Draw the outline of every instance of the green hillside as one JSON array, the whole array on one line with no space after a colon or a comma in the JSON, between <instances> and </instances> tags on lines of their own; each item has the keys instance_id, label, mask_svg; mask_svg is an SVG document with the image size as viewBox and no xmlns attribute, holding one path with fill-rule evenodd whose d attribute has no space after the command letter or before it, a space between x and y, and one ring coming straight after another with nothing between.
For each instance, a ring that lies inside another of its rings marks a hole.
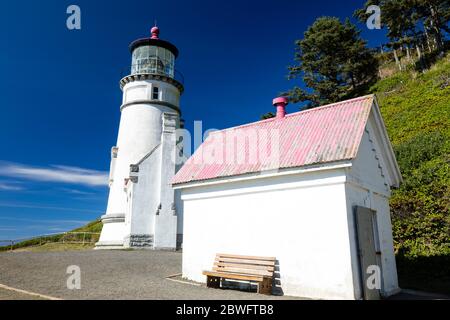
<instances>
[{"instance_id":1,"label":"green hillside","mask_svg":"<svg viewBox=\"0 0 450 320\"><path fill-rule=\"evenodd\" d=\"M100 219L95 221L91 222L84 226L80 228L72 230L72 232L85 232L100 233L102 229L103 225Z\"/></svg>"},{"instance_id":2,"label":"green hillside","mask_svg":"<svg viewBox=\"0 0 450 320\"><path fill-rule=\"evenodd\" d=\"M449 54L424 73L419 73L412 70L397 73L380 81L370 89L377 95L382 114L401 169L404 181L399 189L394 191L391 203L394 242L401 286L450 293L450 138L450 56Z\"/></svg>"},{"instance_id":3,"label":"green hillside","mask_svg":"<svg viewBox=\"0 0 450 320\"><path fill-rule=\"evenodd\" d=\"M74 234L59 234L39 237L17 243L12 246L13 250L40 251L58 251L75 250L90 249L94 247L95 242L97 242L99 235L89 233L100 233L103 225L100 220L96 220L87 224L87 225L81 227L70 231L70 233L76 233ZM11 245L8 246L0 247L0 252L11 250ZM73 243L78 242L80 243Z\"/></svg>"}]
</instances>

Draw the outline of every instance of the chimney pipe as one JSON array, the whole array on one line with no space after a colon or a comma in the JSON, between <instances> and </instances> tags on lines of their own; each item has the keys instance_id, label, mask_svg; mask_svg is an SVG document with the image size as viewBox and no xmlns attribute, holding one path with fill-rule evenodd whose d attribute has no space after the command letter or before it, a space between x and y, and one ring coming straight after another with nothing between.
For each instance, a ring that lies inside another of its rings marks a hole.
<instances>
[{"instance_id":1,"label":"chimney pipe","mask_svg":"<svg viewBox=\"0 0 450 320\"><path fill-rule=\"evenodd\" d=\"M273 100L273 105L277 108L276 117L278 119L284 118L286 114L286 110L285 109L288 104L288 99L285 97L278 97Z\"/></svg>"}]
</instances>

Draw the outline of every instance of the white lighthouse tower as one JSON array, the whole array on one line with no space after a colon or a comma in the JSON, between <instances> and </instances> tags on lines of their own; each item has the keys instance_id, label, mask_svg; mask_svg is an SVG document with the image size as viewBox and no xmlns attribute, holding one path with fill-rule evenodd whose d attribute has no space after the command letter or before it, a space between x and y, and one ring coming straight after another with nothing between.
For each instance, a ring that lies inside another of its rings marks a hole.
<instances>
[{"instance_id":1,"label":"white lighthouse tower","mask_svg":"<svg viewBox=\"0 0 450 320\"><path fill-rule=\"evenodd\" d=\"M172 188L170 182L176 171L176 157L177 151L175 130L179 128L180 118L179 99L184 89L182 79L175 70L174 63L178 55L178 49L172 44L159 38L159 30L156 26L151 29L151 37L137 40L131 43L132 63L130 74L120 81L123 97L120 125L118 135L117 146L112 148L110 174L110 191L106 214L102 217L103 227L100 239L96 245L97 249L135 248L176 249L182 238L182 211L177 209L179 201Z\"/></svg>"}]
</instances>

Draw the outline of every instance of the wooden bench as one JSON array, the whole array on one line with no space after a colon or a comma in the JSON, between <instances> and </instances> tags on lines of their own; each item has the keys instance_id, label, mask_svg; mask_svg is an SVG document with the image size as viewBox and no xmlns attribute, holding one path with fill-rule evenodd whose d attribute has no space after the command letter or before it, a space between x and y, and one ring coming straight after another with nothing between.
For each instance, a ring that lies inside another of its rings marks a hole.
<instances>
[{"instance_id":1,"label":"wooden bench","mask_svg":"<svg viewBox=\"0 0 450 320\"><path fill-rule=\"evenodd\" d=\"M220 288L222 279L242 280L257 283L257 292L261 294L271 294L272 290L273 273L274 273L276 258L272 257L265 257L245 256L225 254L217 254L214 263L212 271L203 271L203 275L207 275L207 287L214 288Z\"/></svg>"}]
</instances>

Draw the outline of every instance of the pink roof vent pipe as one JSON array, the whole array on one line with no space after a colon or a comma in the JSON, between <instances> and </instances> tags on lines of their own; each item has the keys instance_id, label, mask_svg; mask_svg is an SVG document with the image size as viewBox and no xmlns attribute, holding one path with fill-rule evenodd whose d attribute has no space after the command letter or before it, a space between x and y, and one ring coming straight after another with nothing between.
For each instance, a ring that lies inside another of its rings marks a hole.
<instances>
[{"instance_id":1,"label":"pink roof vent pipe","mask_svg":"<svg viewBox=\"0 0 450 320\"><path fill-rule=\"evenodd\" d=\"M288 104L288 98L284 97L278 97L273 100L273 105L277 108L276 117L277 119L281 119L285 117L286 113L286 107Z\"/></svg>"}]
</instances>

